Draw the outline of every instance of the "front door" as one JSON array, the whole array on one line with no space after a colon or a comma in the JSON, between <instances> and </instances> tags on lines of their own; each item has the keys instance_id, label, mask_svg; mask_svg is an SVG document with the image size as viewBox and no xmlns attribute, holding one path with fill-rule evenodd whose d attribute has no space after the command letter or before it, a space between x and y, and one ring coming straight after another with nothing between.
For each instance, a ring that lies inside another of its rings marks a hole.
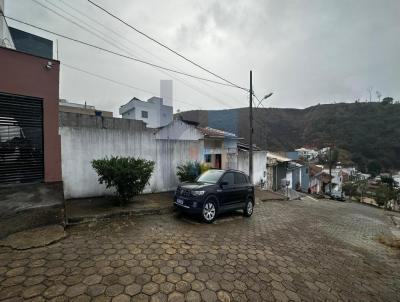
<instances>
[{"instance_id":1,"label":"front door","mask_svg":"<svg viewBox=\"0 0 400 302\"><path fill-rule=\"evenodd\" d=\"M215 168L217 169L221 169L221 154L215 154Z\"/></svg>"}]
</instances>

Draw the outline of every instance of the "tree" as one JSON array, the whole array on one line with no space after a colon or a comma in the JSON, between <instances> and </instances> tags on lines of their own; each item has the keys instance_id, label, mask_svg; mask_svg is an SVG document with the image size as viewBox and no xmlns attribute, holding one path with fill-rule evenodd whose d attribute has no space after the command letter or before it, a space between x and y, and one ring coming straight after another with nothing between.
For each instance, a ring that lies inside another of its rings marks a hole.
<instances>
[{"instance_id":1,"label":"tree","mask_svg":"<svg viewBox=\"0 0 400 302\"><path fill-rule=\"evenodd\" d=\"M143 159L131 157L116 157L112 156L111 158L107 158L95 160L92 161L92 166L96 171L99 176L98 180L100 184L106 183L106 188L115 187L121 205L126 202L134 196L140 194L148 183L154 169L155 162Z\"/></svg>"},{"instance_id":2,"label":"tree","mask_svg":"<svg viewBox=\"0 0 400 302\"><path fill-rule=\"evenodd\" d=\"M387 97L383 98L383 99L381 103L384 105L393 104L393 100L395 100L391 97Z\"/></svg>"},{"instance_id":3,"label":"tree","mask_svg":"<svg viewBox=\"0 0 400 302\"><path fill-rule=\"evenodd\" d=\"M382 101L381 100L382 95L380 91L376 91L377 99L378 97L378 102Z\"/></svg>"},{"instance_id":4,"label":"tree","mask_svg":"<svg viewBox=\"0 0 400 302\"><path fill-rule=\"evenodd\" d=\"M385 184L387 184L387 185L391 191L392 190L394 189L395 181L393 178L394 177L388 176L381 176L381 182Z\"/></svg>"},{"instance_id":5,"label":"tree","mask_svg":"<svg viewBox=\"0 0 400 302\"><path fill-rule=\"evenodd\" d=\"M389 201L394 198L394 196L393 192L389 187L387 184L381 184L375 192L375 199L378 205L387 207L386 206L388 202Z\"/></svg>"},{"instance_id":6,"label":"tree","mask_svg":"<svg viewBox=\"0 0 400 302\"><path fill-rule=\"evenodd\" d=\"M353 182L348 182L344 183L342 188L346 195L348 195L351 201L352 196L353 196L357 193L357 189L358 187L357 183Z\"/></svg>"},{"instance_id":7,"label":"tree","mask_svg":"<svg viewBox=\"0 0 400 302\"><path fill-rule=\"evenodd\" d=\"M367 167L368 173L369 173L374 177L380 174L381 170L381 166L380 166L379 162L375 161L372 161L368 163Z\"/></svg>"}]
</instances>

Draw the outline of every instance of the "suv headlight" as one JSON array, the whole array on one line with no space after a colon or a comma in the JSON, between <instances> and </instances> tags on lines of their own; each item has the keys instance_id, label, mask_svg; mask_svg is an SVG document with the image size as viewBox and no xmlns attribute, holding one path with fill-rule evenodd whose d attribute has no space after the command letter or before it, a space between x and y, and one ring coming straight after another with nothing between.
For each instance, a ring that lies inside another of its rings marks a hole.
<instances>
[{"instance_id":1,"label":"suv headlight","mask_svg":"<svg viewBox=\"0 0 400 302\"><path fill-rule=\"evenodd\" d=\"M205 191L192 191L192 195L195 196L200 196L204 195Z\"/></svg>"}]
</instances>

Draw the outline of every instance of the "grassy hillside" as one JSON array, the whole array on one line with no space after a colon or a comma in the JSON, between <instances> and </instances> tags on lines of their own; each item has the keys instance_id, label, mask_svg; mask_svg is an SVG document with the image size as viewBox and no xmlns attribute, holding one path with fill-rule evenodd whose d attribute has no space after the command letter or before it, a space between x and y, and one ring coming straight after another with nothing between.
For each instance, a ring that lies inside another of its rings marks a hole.
<instances>
[{"instance_id":1,"label":"grassy hillside","mask_svg":"<svg viewBox=\"0 0 400 302\"><path fill-rule=\"evenodd\" d=\"M260 108L254 110L254 140L255 144L273 151L287 151L303 146L319 148L333 143L337 148L343 149L349 159L356 163L358 167L364 171L368 171L368 164L377 163L385 170L400 169L400 104L364 103L339 103L335 104L318 105L304 109L294 109ZM248 141L249 136L248 109L244 108L227 110L207 111L196 110L180 113L184 119L200 122L202 126L208 126L233 132Z\"/></svg>"}]
</instances>

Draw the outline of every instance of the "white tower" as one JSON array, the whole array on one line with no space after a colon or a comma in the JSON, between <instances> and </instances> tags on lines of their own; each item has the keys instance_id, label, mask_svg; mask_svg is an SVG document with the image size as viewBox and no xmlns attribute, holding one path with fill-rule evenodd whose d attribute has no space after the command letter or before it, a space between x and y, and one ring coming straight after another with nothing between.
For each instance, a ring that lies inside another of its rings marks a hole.
<instances>
[{"instance_id":1,"label":"white tower","mask_svg":"<svg viewBox=\"0 0 400 302\"><path fill-rule=\"evenodd\" d=\"M173 104L173 81L171 80L161 80L160 83L160 96L163 100L163 105L171 106L172 108Z\"/></svg>"}]
</instances>

